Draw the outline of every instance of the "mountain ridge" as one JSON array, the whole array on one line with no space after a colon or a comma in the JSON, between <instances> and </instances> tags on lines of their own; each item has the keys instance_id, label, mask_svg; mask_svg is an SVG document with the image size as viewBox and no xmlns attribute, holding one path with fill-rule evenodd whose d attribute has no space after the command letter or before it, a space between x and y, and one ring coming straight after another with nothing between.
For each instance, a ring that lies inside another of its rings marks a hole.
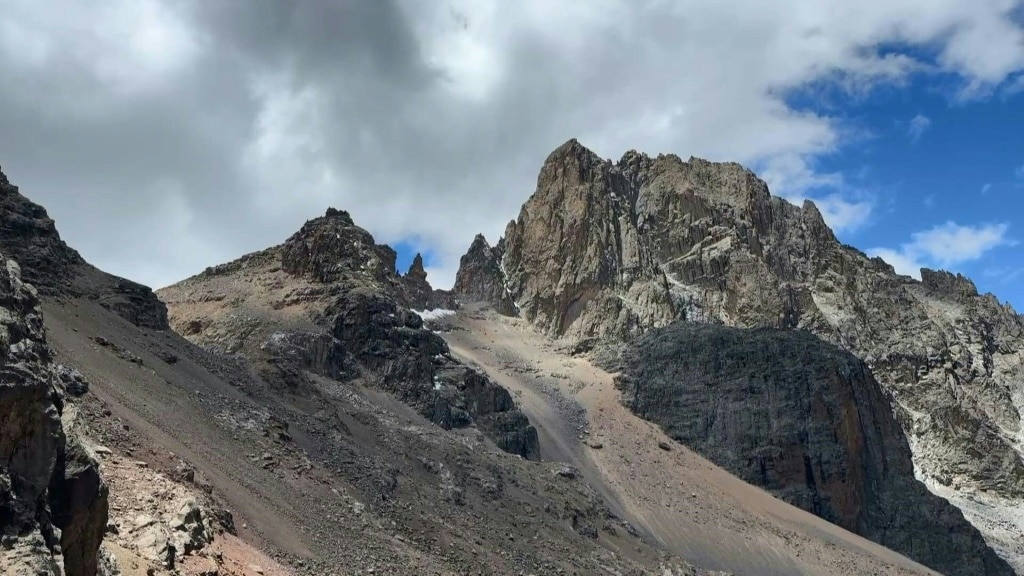
<instances>
[{"instance_id":1,"label":"mountain ridge","mask_svg":"<svg viewBox=\"0 0 1024 576\"><path fill-rule=\"evenodd\" d=\"M748 328L802 329L848 350L865 361L894 401L893 406L913 449L915 472L936 492L953 501L1003 555L1024 571L1024 548L1010 535L1024 528L1024 519L1014 516L1013 508L1024 501L1024 440L1021 417L1024 406L1024 318L991 294L981 295L966 276L924 269L920 281L896 274L893 266L838 241L811 200L797 206L771 195L766 184L740 165L627 151L618 162L602 159L573 138L548 155L533 192L492 251L471 250L459 275L457 295L467 301L484 299L497 308L513 301L520 315L542 332L583 352L613 345L681 320ZM465 286L503 286L504 293L474 293Z\"/></svg>"}]
</instances>

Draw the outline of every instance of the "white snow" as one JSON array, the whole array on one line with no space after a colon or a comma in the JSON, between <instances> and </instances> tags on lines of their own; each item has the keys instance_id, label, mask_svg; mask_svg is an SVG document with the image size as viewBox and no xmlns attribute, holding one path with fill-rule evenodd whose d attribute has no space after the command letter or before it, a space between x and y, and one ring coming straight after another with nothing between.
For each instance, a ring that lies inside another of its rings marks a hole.
<instances>
[{"instance_id":1,"label":"white snow","mask_svg":"<svg viewBox=\"0 0 1024 576\"><path fill-rule=\"evenodd\" d=\"M423 310L424 311L415 310L411 311L420 316L425 321L436 320L456 314L455 310L437 308L439 309Z\"/></svg>"}]
</instances>

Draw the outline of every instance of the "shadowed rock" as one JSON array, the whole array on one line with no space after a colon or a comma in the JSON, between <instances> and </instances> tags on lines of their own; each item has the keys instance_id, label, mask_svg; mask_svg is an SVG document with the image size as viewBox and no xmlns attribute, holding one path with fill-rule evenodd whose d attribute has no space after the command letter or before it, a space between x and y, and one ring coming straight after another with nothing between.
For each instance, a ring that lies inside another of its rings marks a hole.
<instances>
[{"instance_id":1,"label":"shadowed rock","mask_svg":"<svg viewBox=\"0 0 1024 576\"><path fill-rule=\"evenodd\" d=\"M680 323L651 331L628 348L615 367L623 372L617 383L625 394L625 403L640 416L661 425L668 434L748 482L763 487L784 500L948 575L1013 574L1009 566L987 547L983 539L954 506L932 494L914 476L910 448L892 414L887 398L865 364L854 356L803 331L746 330L717 326Z\"/></svg>"}]
</instances>

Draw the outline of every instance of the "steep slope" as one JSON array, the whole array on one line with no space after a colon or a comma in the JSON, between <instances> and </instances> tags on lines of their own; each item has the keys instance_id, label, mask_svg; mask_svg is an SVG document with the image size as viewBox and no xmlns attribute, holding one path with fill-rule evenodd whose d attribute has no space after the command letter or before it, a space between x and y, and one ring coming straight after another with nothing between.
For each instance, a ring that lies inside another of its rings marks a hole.
<instances>
[{"instance_id":1,"label":"steep slope","mask_svg":"<svg viewBox=\"0 0 1024 576\"><path fill-rule=\"evenodd\" d=\"M486 296L466 286L502 286L521 316L540 330L584 350L624 340L679 319L743 327L802 328L848 350L866 362L893 403L912 450L916 473L932 490L956 504L1002 556L1024 571L1024 547L1017 536L1024 531L1024 441L1020 413L1024 405L1024 319L990 295L979 295L969 279L924 269L921 282L895 274L892 266L838 242L811 201L799 208L769 194L767 186L742 166L664 155L654 158L630 151L617 164L600 158L572 139L547 157L534 192L494 250L469 252L457 295L466 302ZM497 308L504 302L488 299Z\"/></svg>"},{"instance_id":2,"label":"steep slope","mask_svg":"<svg viewBox=\"0 0 1024 576\"><path fill-rule=\"evenodd\" d=\"M0 573L66 576L95 576L101 564L99 550L108 515L107 488L100 476L97 463L75 434L66 434L61 415L67 412L65 382L74 384L69 371L54 365L52 352L47 344L36 289L22 281L18 264L0 255L0 361L0 531L3 541L0 551Z\"/></svg>"},{"instance_id":3,"label":"steep slope","mask_svg":"<svg viewBox=\"0 0 1024 576\"><path fill-rule=\"evenodd\" d=\"M593 365L585 356L567 354L521 319L505 317L469 304L450 319L453 330L444 334L455 354L479 366L504 387L512 390L540 433L543 458L571 463L583 478L609 501L612 509L666 550L682 555L699 566L748 576L886 574L930 574L934 573L897 554L779 500L741 480L665 436L659 427L636 416L621 403L611 374Z\"/></svg>"},{"instance_id":4,"label":"steep slope","mask_svg":"<svg viewBox=\"0 0 1024 576\"><path fill-rule=\"evenodd\" d=\"M286 265L301 277L295 303L272 326L291 330L276 338L210 340L253 353L253 360L205 350L110 303L118 283L74 260L64 280L54 281L42 305L54 358L78 370L59 375L70 389L89 391L76 411L81 427L103 442L104 465L119 492L110 494L114 524L87 513L94 501L78 497L101 485L62 442L57 400L33 290L18 283L15 264L0 279L0 300L9 344L0 391L0 452L3 474L0 525L4 532L3 573L24 573L19 563L30 562L39 570L57 570L59 538L66 567L74 554L96 550L96 527L105 530L126 574L253 575L358 573L409 574L506 574L539 573L698 574L686 563L639 539L631 527L611 514L601 497L562 464L533 462L495 447L529 456L536 450L536 434L503 389L453 358L440 338L421 327L421 320L398 303L446 297L424 289L425 277L413 266L409 281L390 288L356 265L327 285L316 278L344 256L340 243L326 248L318 239L360 235L342 213L331 213L285 243ZM41 210L8 186L6 208L33 215L44 240L28 234L0 235L0 249L37 254L36 264L63 273L57 258L71 254ZM210 542L208 513L225 529L263 547L272 558L261 556L227 535ZM312 300L323 305L320 325L299 311ZM204 495L227 510L192 505L189 494ZM129 302L156 301L147 290L131 286ZM429 396L420 389L424 373L431 377L429 388L443 393ZM341 380L325 376L335 369L357 375ZM366 241L358 248L387 257ZM222 269L205 277L223 280L229 273ZM261 567L240 563L246 558L261 559ZM19 215L1 214L3 222L18 221ZM257 257L233 265L252 266ZM95 283L80 281L88 271ZM308 328L306 340L296 326Z\"/></svg>"},{"instance_id":5,"label":"steep slope","mask_svg":"<svg viewBox=\"0 0 1024 576\"><path fill-rule=\"evenodd\" d=\"M910 448L893 416L886 397L866 366L854 356L806 332L769 329L746 330L706 324L678 323L649 332L632 344L613 365L622 374L616 383L625 394L625 404L640 416L662 426L668 436L683 443L750 483L762 486L780 498L890 548L899 551L947 575L1006 574L1012 573L951 504L929 492L913 475Z\"/></svg>"}]
</instances>

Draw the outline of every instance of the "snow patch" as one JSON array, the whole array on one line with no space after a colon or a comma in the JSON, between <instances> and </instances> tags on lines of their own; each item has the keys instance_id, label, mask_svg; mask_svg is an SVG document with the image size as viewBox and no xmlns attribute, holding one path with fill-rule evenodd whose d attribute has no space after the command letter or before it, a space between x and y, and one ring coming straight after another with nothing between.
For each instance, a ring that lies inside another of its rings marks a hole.
<instances>
[{"instance_id":1,"label":"snow patch","mask_svg":"<svg viewBox=\"0 0 1024 576\"><path fill-rule=\"evenodd\" d=\"M437 308L439 309L423 310L424 311L415 310L411 311L421 317L421 319L425 321L438 320L442 318L456 314L455 310Z\"/></svg>"}]
</instances>

